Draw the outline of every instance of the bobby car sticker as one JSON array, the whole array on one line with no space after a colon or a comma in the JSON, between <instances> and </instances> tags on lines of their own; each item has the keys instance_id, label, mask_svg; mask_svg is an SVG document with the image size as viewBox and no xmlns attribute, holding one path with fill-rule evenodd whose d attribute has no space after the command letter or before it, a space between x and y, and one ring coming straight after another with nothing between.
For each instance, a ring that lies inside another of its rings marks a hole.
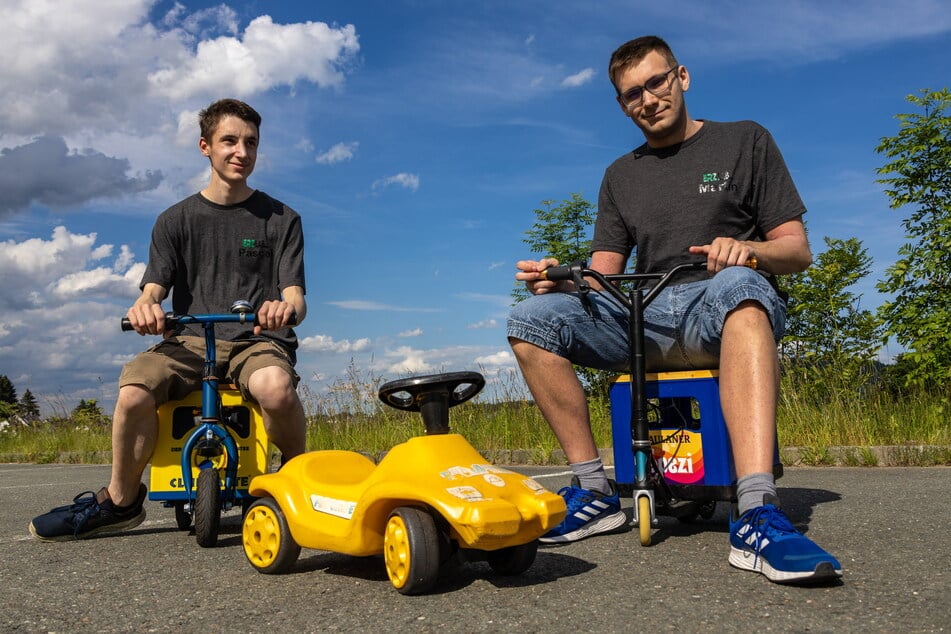
<instances>
[{"instance_id":1,"label":"bobby car sticker","mask_svg":"<svg viewBox=\"0 0 951 634\"><path fill-rule=\"evenodd\" d=\"M310 494L313 510L345 519L351 519L355 510L357 505L355 501L341 500L315 494Z\"/></svg>"}]
</instances>

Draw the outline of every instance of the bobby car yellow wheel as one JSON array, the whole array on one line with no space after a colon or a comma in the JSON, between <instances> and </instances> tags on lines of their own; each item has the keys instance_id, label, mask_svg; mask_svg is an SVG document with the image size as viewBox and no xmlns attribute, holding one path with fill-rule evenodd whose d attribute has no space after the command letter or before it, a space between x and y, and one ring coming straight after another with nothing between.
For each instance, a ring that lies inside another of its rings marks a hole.
<instances>
[{"instance_id":1,"label":"bobby car yellow wheel","mask_svg":"<svg viewBox=\"0 0 951 634\"><path fill-rule=\"evenodd\" d=\"M398 507L391 513L386 525L384 539L384 556L387 573L392 584L399 592L406 595L423 593L432 587L438 578L440 565L440 543L438 531L433 518L429 513L421 509L408 507Z\"/></svg>"},{"instance_id":2,"label":"bobby car yellow wheel","mask_svg":"<svg viewBox=\"0 0 951 634\"><path fill-rule=\"evenodd\" d=\"M638 507L638 523L640 542L642 546L649 546L651 543L651 509L650 498L645 495L639 497L637 501Z\"/></svg>"},{"instance_id":3,"label":"bobby car yellow wheel","mask_svg":"<svg viewBox=\"0 0 951 634\"><path fill-rule=\"evenodd\" d=\"M265 497L257 500L250 506L244 518L242 534L244 551L249 562L260 572L267 574L276 574L287 572L297 560L301 549L291 536L286 519L278 504L273 498Z\"/></svg>"}]
</instances>

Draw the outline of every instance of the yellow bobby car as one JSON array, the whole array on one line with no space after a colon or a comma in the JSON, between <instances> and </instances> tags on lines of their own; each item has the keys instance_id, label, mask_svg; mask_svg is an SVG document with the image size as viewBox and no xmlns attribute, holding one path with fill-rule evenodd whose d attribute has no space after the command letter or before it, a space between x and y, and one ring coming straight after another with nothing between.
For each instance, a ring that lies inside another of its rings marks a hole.
<instances>
[{"instance_id":1,"label":"yellow bobby car","mask_svg":"<svg viewBox=\"0 0 951 634\"><path fill-rule=\"evenodd\" d=\"M476 372L458 372L394 381L381 386L379 398L398 409L421 412L428 433L391 448L378 465L360 453L332 450L305 453L287 462L278 472L254 477L248 493L259 498L249 507L243 522L243 547L250 564L262 573L283 573L292 567L303 547L359 556L383 554L387 574L393 586L404 595L427 592L437 580L442 566L456 555L468 561L485 560L498 575L519 575L534 563L538 538L560 523L566 514L565 501L527 476L489 464L461 435L448 432L448 409L471 398L483 388L486 380Z\"/></svg>"}]
</instances>

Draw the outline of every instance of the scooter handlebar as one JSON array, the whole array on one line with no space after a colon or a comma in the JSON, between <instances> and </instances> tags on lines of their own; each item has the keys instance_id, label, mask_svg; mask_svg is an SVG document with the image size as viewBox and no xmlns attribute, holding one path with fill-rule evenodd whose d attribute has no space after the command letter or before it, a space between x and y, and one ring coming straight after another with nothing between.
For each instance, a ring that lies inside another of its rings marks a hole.
<instances>
[{"instance_id":1,"label":"scooter handlebar","mask_svg":"<svg viewBox=\"0 0 951 634\"><path fill-rule=\"evenodd\" d=\"M575 279L576 275L580 273L584 276L602 277L608 280L615 278L625 278L630 279L639 277L650 278L660 278L669 273L685 270L694 270L706 267L704 262L695 262L679 265L667 273L645 274L633 274L603 275L586 268L586 262L580 261L571 264L552 266L540 272L540 280L562 281ZM756 270L758 266L757 256L751 256L744 265L750 268Z\"/></svg>"}]
</instances>

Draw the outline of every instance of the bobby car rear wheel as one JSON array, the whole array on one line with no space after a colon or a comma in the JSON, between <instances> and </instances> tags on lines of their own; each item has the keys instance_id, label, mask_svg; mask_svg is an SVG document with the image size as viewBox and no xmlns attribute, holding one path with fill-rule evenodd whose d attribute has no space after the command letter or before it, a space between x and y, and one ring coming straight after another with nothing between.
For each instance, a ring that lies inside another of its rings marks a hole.
<instances>
[{"instance_id":1,"label":"bobby car rear wheel","mask_svg":"<svg viewBox=\"0 0 951 634\"><path fill-rule=\"evenodd\" d=\"M252 566L260 572L267 574L277 574L288 572L293 566L302 550L290 534L286 518L274 498L264 497L254 501L247 510L243 521L242 538L245 555Z\"/></svg>"},{"instance_id":2,"label":"bobby car rear wheel","mask_svg":"<svg viewBox=\"0 0 951 634\"><path fill-rule=\"evenodd\" d=\"M486 560L495 573L505 576L513 576L521 574L530 568L536 557L538 546L538 540L534 540L524 544L486 552Z\"/></svg>"},{"instance_id":3,"label":"bobby car rear wheel","mask_svg":"<svg viewBox=\"0 0 951 634\"><path fill-rule=\"evenodd\" d=\"M217 543L220 518L221 502L220 481L218 470L214 468L200 469L197 480L196 497L194 504L194 519L197 544L202 547L214 547Z\"/></svg>"},{"instance_id":4,"label":"bobby car rear wheel","mask_svg":"<svg viewBox=\"0 0 951 634\"><path fill-rule=\"evenodd\" d=\"M422 509L409 507L400 507L393 510L387 521L384 537L384 556L387 573L392 585L403 595L420 594L431 588L438 579L440 566L440 542L438 530L431 514Z\"/></svg>"}]
</instances>

